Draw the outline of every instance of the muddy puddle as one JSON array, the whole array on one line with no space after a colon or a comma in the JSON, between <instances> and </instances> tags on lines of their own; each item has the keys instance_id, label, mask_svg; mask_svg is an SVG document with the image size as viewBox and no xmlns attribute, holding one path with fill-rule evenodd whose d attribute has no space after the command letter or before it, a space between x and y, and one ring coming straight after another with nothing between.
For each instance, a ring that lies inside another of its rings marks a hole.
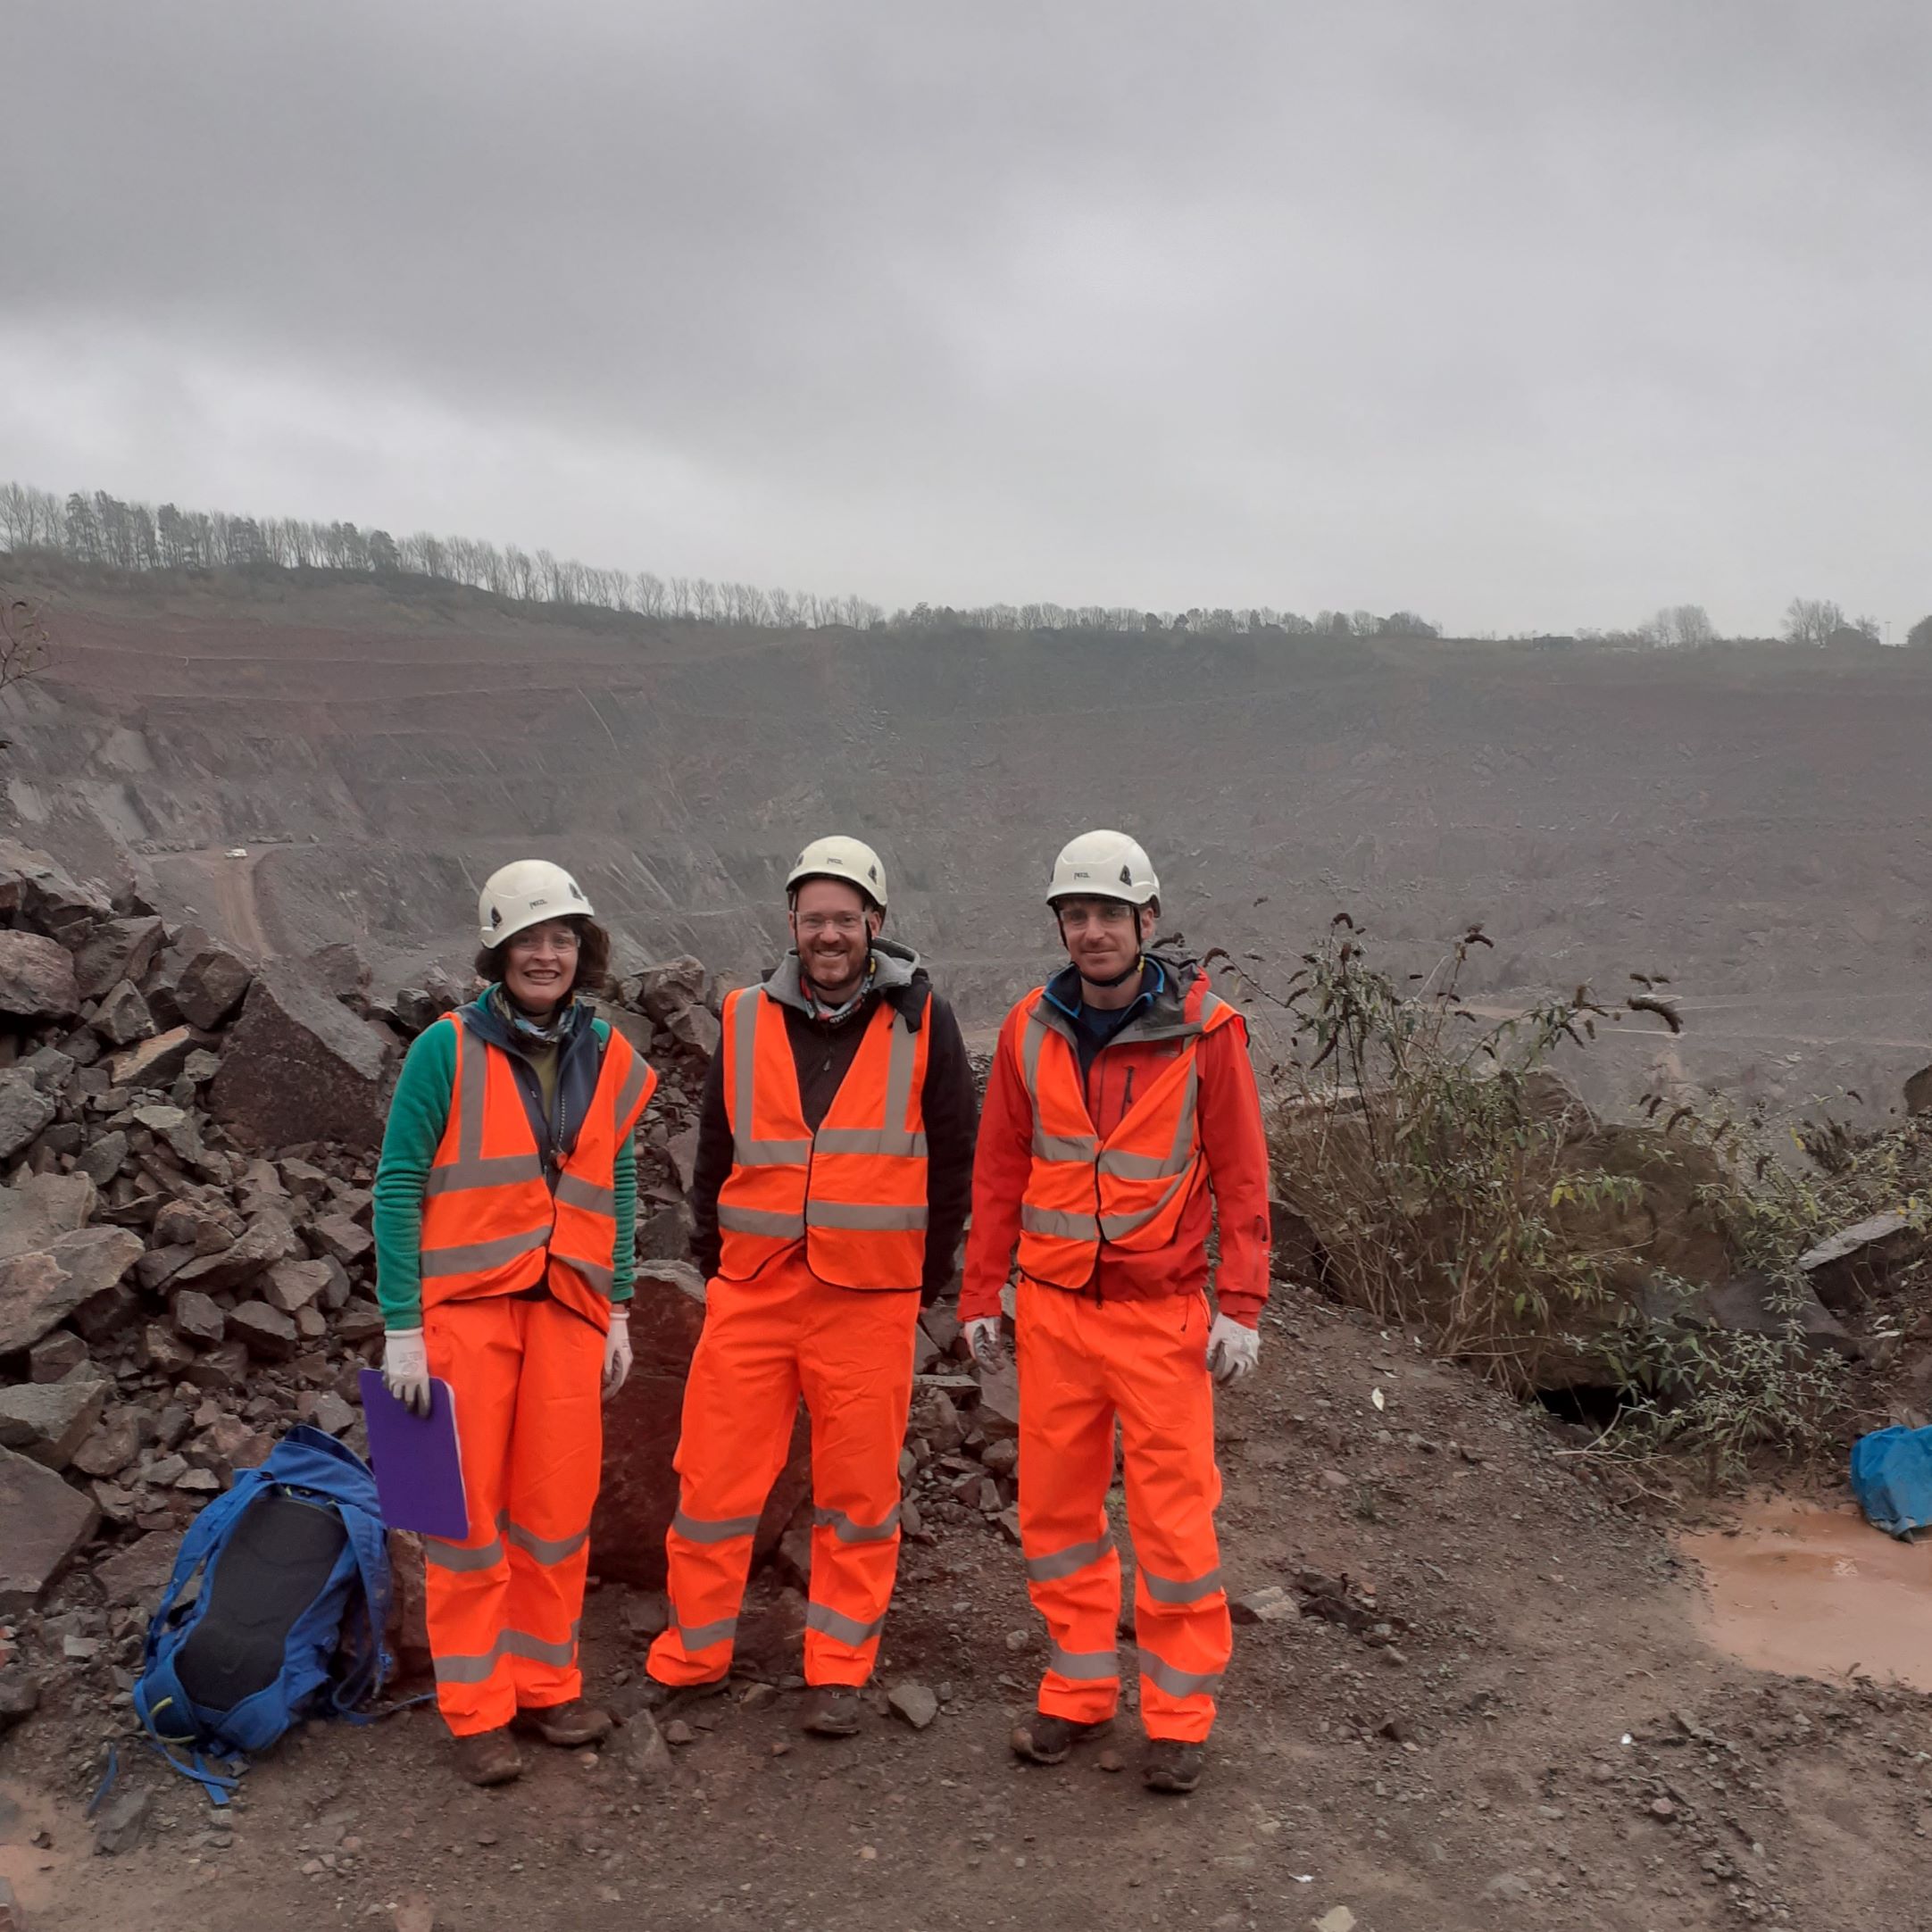
<instances>
[{"instance_id":1,"label":"muddy puddle","mask_svg":"<svg viewBox=\"0 0 1932 1932\"><path fill-rule=\"evenodd\" d=\"M1853 1672L1932 1691L1932 1541L1904 1545L1870 1527L1853 1503L1831 1506L1768 1495L1749 1503L1732 1527L1681 1536L1678 1545L1704 1573L1698 1613L1703 1633L1712 1645L1755 1669L1828 1680Z\"/></svg>"}]
</instances>

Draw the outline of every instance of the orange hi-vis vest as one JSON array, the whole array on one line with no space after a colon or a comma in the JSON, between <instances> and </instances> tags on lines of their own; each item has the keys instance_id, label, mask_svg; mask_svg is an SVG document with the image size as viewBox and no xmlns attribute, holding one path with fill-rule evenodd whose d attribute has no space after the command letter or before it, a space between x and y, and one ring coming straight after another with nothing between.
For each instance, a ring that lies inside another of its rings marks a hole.
<instances>
[{"instance_id":1,"label":"orange hi-vis vest","mask_svg":"<svg viewBox=\"0 0 1932 1932\"><path fill-rule=\"evenodd\" d=\"M803 1242L807 1266L819 1279L837 1287L879 1291L915 1287L922 1280L928 1210L928 1149L922 1112L930 1028L912 1029L885 999L875 1003L858 1050L817 1133L805 1122L795 1064L781 1007L761 987L732 992L723 1007L724 1088L734 1146L734 1164L719 1194L720 1274L732 1280L749 1280L787 1250Z\"/></svg>"},{"instance_id":2,"label":"orange hi-vis vest","mask_svg":"<svg viewBox=\"0 0 1932 1932\"><path fill-rule=\"evenodd\" d=\"M1197 1126L1198 1044L1206 1034L1239 1019L1238 1011L1212 993L1203 974L1187 991L1178 1020L1133 1022L1118 1039L1136 1042L1176 1041L1179 1048L1103 1141L1090 1115L1076 1046L1037 988L1022 1005L1028 1016L1021 1041L1022 1074L1033 1112L1032 1165L1022 1202L1017 1261L1024 1274L1048 1286L1079 1290L1092 1281L1103 1245L1134 1252L1153 1251L1173 1239L1203 1165Z\"/></svg>"},{"instance_id":3,"label":"orange hi-vis vest","mask_svg":"<svg viewBox=\"0 0 1932 1932\"><path fill-rule=\"evenodd\" d=\"M616 1237L614 1164L618 1152L633 1133L657 1084L656 1074L615 1028L606 1041L599 1077L575 1145L562 1160L551 1187L508 1053L470 1033L453 1014L437 1022L455 1028L456 1064L449 1116L426 1183L421 1243L423 1305L516 1293L544 1281L556 1299L604 1332L609 1326Z\"/></svg>"}]
</instances>

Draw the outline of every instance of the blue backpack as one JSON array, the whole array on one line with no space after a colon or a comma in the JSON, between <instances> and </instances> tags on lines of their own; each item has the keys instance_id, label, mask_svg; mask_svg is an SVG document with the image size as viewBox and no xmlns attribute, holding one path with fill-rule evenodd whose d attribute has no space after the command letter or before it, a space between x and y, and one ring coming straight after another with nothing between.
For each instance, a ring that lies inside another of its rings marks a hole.
<instances>
[{"instance_id":1,"label":"blue backpack","mask_svg":"<svg viewBox=\"0 0 1932 1932\"><path fill-rule=\"evenodd\" d=\"M1853 1491L1868 1518L1876 1527L1898 1538L1909 1541L1916 1531L1932 1525L1932 1427L1911 1429L1895 1425L1864 1436L1853 1446L1849 1476Z\"/></svg>"},{"instance_id":2,"label":"blue backpack","mask_svg":"<svg viewBox=\"0 0 1932 1932\"><path fill-rule=\"evenodd\" d=\"M165 1595L150 1624L133 1699L140 1720L171 1761L224 1803L237 1777L208 1769L204 1753L224 1758L262 1750L301 1719L322 1710L344 1716L380 1688L392 1666L383 1646L391 1589L385 1530L373 1473L352 1451L319 1429L301 1424L291 1428L261 1467L240 1473L229 1491L204 1509L184 1539Z\"/></svg>"}]
</instances>

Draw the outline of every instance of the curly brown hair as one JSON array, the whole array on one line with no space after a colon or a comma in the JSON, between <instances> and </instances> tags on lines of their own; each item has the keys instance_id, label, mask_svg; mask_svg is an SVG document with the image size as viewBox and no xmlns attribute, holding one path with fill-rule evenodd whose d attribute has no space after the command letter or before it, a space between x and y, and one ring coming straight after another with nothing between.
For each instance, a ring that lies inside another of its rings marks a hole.
<instances>
[{"instance_id":1,"label":"curly brown hair","mask_svg":"<svg viewBox=\"0 0 1932 1932\"><path fill-rule=\"evenodd\" d=\"M612 972L612 942L608 931L594 920L580 915L570 917L564 921L577 930L579 937L579 965L569 989L570 995L611 996L614 988ZM499 983L503 978L501 964L504 948L511 942L506 938L495 947L479 948L471 964L476 977L486 983Z\"/></svg>"}]
</instances>

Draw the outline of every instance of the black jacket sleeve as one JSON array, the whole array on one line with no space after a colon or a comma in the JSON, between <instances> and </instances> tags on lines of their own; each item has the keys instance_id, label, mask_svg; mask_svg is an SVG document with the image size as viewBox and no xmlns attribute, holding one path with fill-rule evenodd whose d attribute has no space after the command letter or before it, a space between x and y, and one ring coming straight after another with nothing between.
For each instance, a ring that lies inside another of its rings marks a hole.
<instances>
[{"instance_id":1,"label":"black jacket sleeve","mask_svg":"<svg viewBox=\"0 0 1932 1932\"><path fill-rule=\"evenodd\" d=\"M954 1277L957 1248L970 1207L973 1159L978 1128L978 1099L963 1038L949 1004L934 995L926 1014L931 1035L922 1103L929 1152L929 1216L921 1300L929 1305L948 1292Z\"/></svg>"},{"instance_id":2,"label":"black jacket sleeve","mask_svg":"<svg viewBox=\"0 0 1932 1932\"><path fill-rule=\"evenodd\" d=\"M724 1055L721 1046L712 1060L701 1102L697 1145L689 1203L694 1216L693 1260L708 1281L719 1270L720 1244L718 1222L718 1197L734 1163L733 1143L724 1090Z\"/></svg>"}]
</instances>

